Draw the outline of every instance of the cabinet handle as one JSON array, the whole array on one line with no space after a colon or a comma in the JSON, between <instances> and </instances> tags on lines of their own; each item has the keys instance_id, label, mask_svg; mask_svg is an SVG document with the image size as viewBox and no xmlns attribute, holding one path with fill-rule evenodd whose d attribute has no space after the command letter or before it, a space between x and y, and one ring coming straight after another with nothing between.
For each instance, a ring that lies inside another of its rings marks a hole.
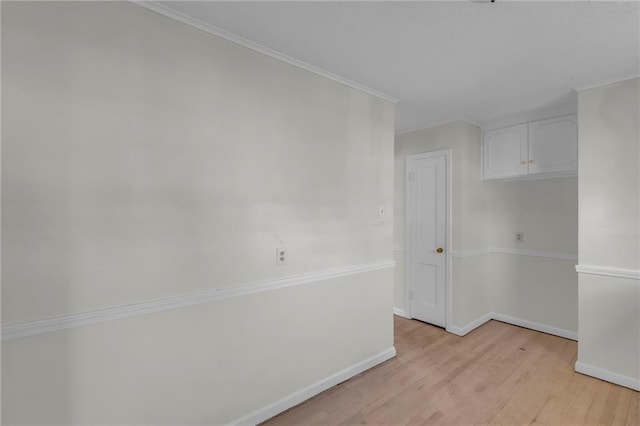
<instances>
[{"instance_id":1,"label":"cabinet handle","mask_svg":"<svg viewBox=\"0 0 640 426\"><path fill-rule=\"evenodd\" d=\"M533 160L529 160L529 163L533 163L535 161Z\"/></svg>"},{"instance_id":2,"label":"cabinet handle","mask_svg":"<svg viewBox=\"0 0 640 426\"><path fill-rule=\"evenodd\" d=\"M527 162L528 161L525 160L521 161L521 164L526 164Z\"/></svg>"}]
</instances>

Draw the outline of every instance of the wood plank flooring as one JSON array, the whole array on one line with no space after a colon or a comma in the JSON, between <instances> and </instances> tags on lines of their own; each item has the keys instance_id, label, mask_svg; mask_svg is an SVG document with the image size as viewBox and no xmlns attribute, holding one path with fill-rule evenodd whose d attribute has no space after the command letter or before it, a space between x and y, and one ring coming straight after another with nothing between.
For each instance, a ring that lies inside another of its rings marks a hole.
<instances>
[{"instance_id":1,"label":"wood plank flooring","mask_svg":"<svg viewBox=\"0 0 640 426\"><path fill-rule=\"evenodd\" d=\"M456 425L479 424L504 425L640 425L640 393L574 372L573 368L577 355L577 342L494 321L489 322L463 337L451 335L440 328L395 316L395 342L397 357L351 379L267 421L264 425L351 425L360 424L383 425Z\"/></svg>"}]
</instances>

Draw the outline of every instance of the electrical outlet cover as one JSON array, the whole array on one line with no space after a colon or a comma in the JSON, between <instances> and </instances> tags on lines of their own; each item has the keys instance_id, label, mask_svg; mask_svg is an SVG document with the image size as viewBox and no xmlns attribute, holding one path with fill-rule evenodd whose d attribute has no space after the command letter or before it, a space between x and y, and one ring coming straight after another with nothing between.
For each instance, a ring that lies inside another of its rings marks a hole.
<instances>
[{"instance_id":1,"label":"electrical outlet cover","mask_svg":"<svg viewBox=\"0 0 640 426\"><path fill-rule=\"evenodd\" d=\"M286 264L287 253L285 247L277 247L276 250L276 265L282 265Z\"/></svg>"}]
</instances>

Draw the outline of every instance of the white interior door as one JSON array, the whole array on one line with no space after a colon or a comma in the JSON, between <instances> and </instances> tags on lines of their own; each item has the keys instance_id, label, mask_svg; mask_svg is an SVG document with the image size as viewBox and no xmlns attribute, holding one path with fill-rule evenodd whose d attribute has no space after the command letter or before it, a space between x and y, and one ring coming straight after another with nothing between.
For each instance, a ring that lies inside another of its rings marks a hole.
<instances>
[{"instance_id":1,"label":"white interior door","mask_svg":"<svg viewBox=\"0 0 640 426\"><path fill-rule=\"evenodd\" d=\"M411 317L439 326L446 327L446 314L447 296L446 292L447 270L447 258L448 184L448 152L440 152L407 156L407 223L408 275L408 297Z\"/></svg>"}]
</instances>

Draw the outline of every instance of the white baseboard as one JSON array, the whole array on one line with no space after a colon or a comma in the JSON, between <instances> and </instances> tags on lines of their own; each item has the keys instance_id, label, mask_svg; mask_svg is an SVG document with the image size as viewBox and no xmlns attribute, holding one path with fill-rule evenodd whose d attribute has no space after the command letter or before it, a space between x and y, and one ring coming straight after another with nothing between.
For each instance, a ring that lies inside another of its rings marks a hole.
<instances>
[{"instance_id":1,"label":"white baseboard","mask_svg":"<svg viewBox=\"0 0 640 426\"><path fill-rule=\"evenodd\" d=\"M606 370L583 363L579 361L575 363L575 371L579 373L594 377L599 379L635 390L640 392L640 379L626 376Z\"/></svg>"},{"instance_id":2,"label":"white baseboard","mask_svg":"<svg viewBox=\"0 0 640 426\"><path fill-rule=\"evenodd\" d=\"M578 340L578 333L571 331L522 319L498 313L492 313L492 319L503 322L522 327L527 328L549 334L565 338L576 341Z\"/></svg>"},{"instance_id":3,"label":"white baseboard","mask_svg":"<svg viewBox=\"0 0 640 426\"><path fill-rule=\"evenodd\" d=\"M446 330L451 333L461 336L465 335L492 319L514 325L553 335L577 341L578 339L578 333L571 331L550 326L494 312L490 312L462 327L454 326L448 326Z\"/></svg>"},{"instance_id":4,"label":"white baseboard","mask_svg":"<svg viewBox=\"0 0 640 426\"><path fill-rule=\"evenodd\" d=\"M403 309L398 308L394 307L393 309L393 313L404 318L411 319L405 310Z\"/></svg>"},{"instance_id":5,"label":"white baseboard","mask_svg":"<svg viewBox=\"0 0 640 426\"><path fill-rule=\"evenodd\" d=\"M452 326L448 326L445 331L455 334L459 336L463 336L467 334L473 330L479 327L492 319L492 313L488 313L471 322L463 327Z\"/></svg>"},{"instance_id":6,"label":"white baseboard","mask_svg":"<svg viewBox=\"0 0 640 426\"><path fill-rule=\"evenodd\" d=\"M252 426L265 421L284 411L297 405L316 395L365 371L396 356L396 347L392 347L382 352L334 374L311 385L279 400L231 423L233 425L243 425Z\"/></svg>"}]
</instances>

